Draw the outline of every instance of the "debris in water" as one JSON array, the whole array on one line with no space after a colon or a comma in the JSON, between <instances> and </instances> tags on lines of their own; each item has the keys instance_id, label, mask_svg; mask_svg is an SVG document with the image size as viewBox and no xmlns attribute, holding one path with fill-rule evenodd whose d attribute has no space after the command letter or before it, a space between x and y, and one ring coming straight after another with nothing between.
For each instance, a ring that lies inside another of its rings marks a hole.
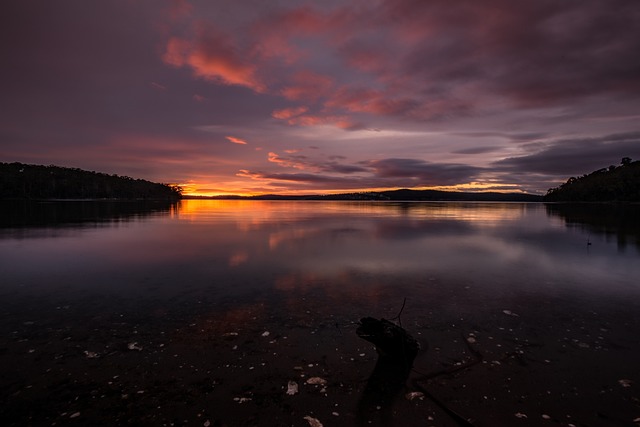
<instances>
[{"instance_id":1,"label":"debris in water","mask_svg":"<svg viewBox=\"0 0 640 427\"><path fill-rule=\"evenodd\" d=\"M307 420L310 426L311 427L323 427L323 424L317 419L310 416L305 416L304 419Z\"/></svg>"},{"instance_id":2,"label":"debris in water","mask_svg":"<svg viewBox=\"0 0 640 427\"><path fill-rule=\"evenodd\" d=\"M326 385L327 383L328 382L324 379L319 377L310 377L306 382L307 384L314 385Z\"/></svg>"},{"instance_id":3,"label":"debris in water","mask_svg":"<svg viewBox=\"0 0 640 427\"><path fill-rule=\"evenodd\" d=\"M264 331L266 332L263 332L261 336L264 337L268 337L270 334L270 332L268 331Z\"/></svg>"},{"instance_id":4,"label":"debris in water","mask_svg":"<svg viewBox=\"0 0 640 427\"><path fill-rule=\"evenodd\" d=\"M136 342L132 342L128 344L127 347L129 350L133 350L142 351L143 349L143 347L138 345L138 343Z\"/></svg>"},{"instance_id":5,"label":"debris in water","mask_svg":"<svg viewBox=\"0 0 640 427\"><path fill-rule=\"evenodd\" d=\"M514 415L518 418L526 418L524 419L528 418L526 414L518 412Z\"/></svg>"},{"instance_id":6,"label":"debris in water","mask_svg":"<svg viewBox=\"0 0 640 427\"><path fill-rule=\"evenodd\" d=\"M503 310L503 313L510 316L519 317L519 315L515 313L510 310Z\"/></svg>"},{"instance_id":7,"label":"debris in water","mask_svg":"<svg viewBox=\"0 0 640 427\"><path fill-rule=\"evenodd\" d=\"M542 418L546 420L550 420L552 418L549 415L545 414L544 415L543 413Z\"/></svg>"},{"instance_id":8,"label":"debris in water","mask_svg":"<svg viewBox=\"0 0 640 427\"><path fill-rule=\"evenodd\" d=\"M293 395L297 394L299 390L298 388L298 384L294 381L289 381L287 386L287 390L286 394L289 395Z\"/></svg>"},{"instance_id":9,"label":"debris in water","mask_svg":"<svg viewBox=\"0 0 640 427\"><path fill-rule=\"evenodd\" d=\"M99 354L95 352L89 351L84 351L84 353L86 357L91 359L94 358L98 358L99 356Z\"/></svg>"},{"instance_id":10,"label":"debris in water","mask_svg":"<svg viewBox=\"0 0 640 427\"><path fill-rule=\"evenodd\" d=\"M252 400L251 398L241 397L235 397L233 400L239 403L244 403L248 402Z\"/></svg>"},{"instance_id":11,"label":"debris in water","mask_svg":"<svg viewBox=\"0 0 640 427\"><path fill-rule=\"evenodd\" d=\"M71 413L70 418L75 418L80 416L80 412L76 412L72 414Z\"/></svg>"},{"instance_id":12,"label":"debris in water","mask_svg":"<svg viewBox=\"0 0 640 427\"><path fill-rule=\"evenodd\" d=\"M411 401L417 398L421 400L425 399L424 398L424 393L420 392L410 392L405 395L405 396L407 400Z\"/></svg>"}]
</instances>

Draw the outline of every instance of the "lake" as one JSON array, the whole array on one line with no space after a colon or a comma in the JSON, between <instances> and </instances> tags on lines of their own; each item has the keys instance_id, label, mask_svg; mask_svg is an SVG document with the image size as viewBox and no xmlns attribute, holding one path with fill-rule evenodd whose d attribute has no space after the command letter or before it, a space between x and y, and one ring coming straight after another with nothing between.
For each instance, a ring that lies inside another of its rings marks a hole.
<instances>
[{"instance_id":1,"label":"lake","mask_svg":"<svg viewBox=\"0 0 640 427\"><path fill-rule=\"evenodd\" d=\"M496 203L265 201L184 200L175 204L116 202L3 202L0 220L0 423L4 426L98 425L283 426L455 426L634 426L640 416L640 212L639 206ZM421 344L410 375L391 387L376 388L378 354L373 345L355 334L361 317L392 319Z\"/></svg>"}]
</instances>

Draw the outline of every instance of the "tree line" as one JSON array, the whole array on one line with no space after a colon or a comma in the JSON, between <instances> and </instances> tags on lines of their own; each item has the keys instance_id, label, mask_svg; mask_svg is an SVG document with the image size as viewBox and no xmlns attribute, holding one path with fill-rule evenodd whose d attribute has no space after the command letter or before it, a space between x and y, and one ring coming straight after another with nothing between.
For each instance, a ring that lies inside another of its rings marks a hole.
<instances>
[{"instance_id":1,"label":"tree line","mask_svg":"<svg viewBox=\"0 0 640 427\"><path fill-rule=\"evenodd\" d=\"M156 183L140 179L72 168L14 163L0 163L0 199L127 199L158 200L177 200L181 198L182 189L175 185Z\"/></svg>"},{"instance_id":2,"label":"tree line","mask_svg":"<svg viewBox=\"0 0 640 427\"><path fill-rule=\"evenodd\" d=\"M544 197L545 201L554 202L558 201L569 202L608 202L612 201L627 202L640 202L640 161L633 161L628 157L624 157L618 166L613 165L579 177L571 177L564 183L557 187L549 189Z\"/></svg>"}]
</instances>

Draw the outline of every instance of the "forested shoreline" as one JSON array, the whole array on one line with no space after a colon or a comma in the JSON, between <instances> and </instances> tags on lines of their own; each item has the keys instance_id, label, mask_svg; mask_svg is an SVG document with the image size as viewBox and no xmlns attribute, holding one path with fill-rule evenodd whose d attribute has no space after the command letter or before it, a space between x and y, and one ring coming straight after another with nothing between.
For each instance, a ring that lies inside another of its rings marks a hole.
<instances>
[{"instance_id":1,"label":"forested shoreline","mask_svg":"<svg viewBox=\"0 0 640 427\"><path fill-rule=\"evenodd\" d=\"M571 177L564 183L557 187L549 189L543 200L547 202L640 202L640 161L633 161L628 157L624 157L619 166L613 165L579 177Z\"/></svg>"},{"instance_id":2,"label":"forested shoreline","mask_svg":"<svg viewBox=\"0 0 640 427\"><path fill-rule=\"evenodd\" d=\"M222 196L213 198L260 200L323 200L452 201L531 201L558 202L640 202L640 161L633 161L625 156L619 166L610 166L579 177L571 177L564 183L557 187L549 189L544 197L521 193L466 193L431 190L415 190L405 189L376 192L348 193L325 195L266 195L245 197L237 196ZM134 200L178 200L182 198L182 190L179 186L152 182L146 180L97 172L51 165L47 166L18 163L0 163L0 199L42 200L47 199L111 199Z\"/></svg>"},{"instance_id":3,"label":"forested shoreline","mask_svg":"<svg viewBox=\"0 0 640 427\"><path fill-rule=\"evenodd\" d=\"M73 168L16 163L0 163L0 199L115 199L138 200L180 200L182 188L174 185L156 183L124 176L113 175Z\"/></svg>"}]
</instances>

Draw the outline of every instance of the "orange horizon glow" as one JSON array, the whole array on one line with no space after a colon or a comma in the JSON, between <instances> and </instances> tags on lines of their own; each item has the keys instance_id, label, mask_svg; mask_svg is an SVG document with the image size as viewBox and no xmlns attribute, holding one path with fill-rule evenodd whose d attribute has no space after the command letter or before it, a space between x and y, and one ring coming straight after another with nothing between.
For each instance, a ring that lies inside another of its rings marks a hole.
<instances>
[{"instance_id":1,"label":"orange horizon glow","mask_svg":"<svg viewBox=\"0 0 640 427\"><path fill-rule=\"evenodd\" d=\"M432 186L410 187L381 187L342 189L329 188L320 190L316 189L310 190L276 189L271 190L265 189L259 191L240 186L213 190L206 190L206 188L217 187L217 185L206 183L193 183L179 184L183 191L183 196L207 197L236 196L246 197L270 195L290 196L309 195L315 196L326 195L392 191L402 189L421 190L431 190L455 192L485 192L508 193L525 193L516 184L499 186L503 188L494 188L497 186L492 183L471 183L452 186ZM503 187L510 187L506 189Z\"/></svg>"}]
</instances>

